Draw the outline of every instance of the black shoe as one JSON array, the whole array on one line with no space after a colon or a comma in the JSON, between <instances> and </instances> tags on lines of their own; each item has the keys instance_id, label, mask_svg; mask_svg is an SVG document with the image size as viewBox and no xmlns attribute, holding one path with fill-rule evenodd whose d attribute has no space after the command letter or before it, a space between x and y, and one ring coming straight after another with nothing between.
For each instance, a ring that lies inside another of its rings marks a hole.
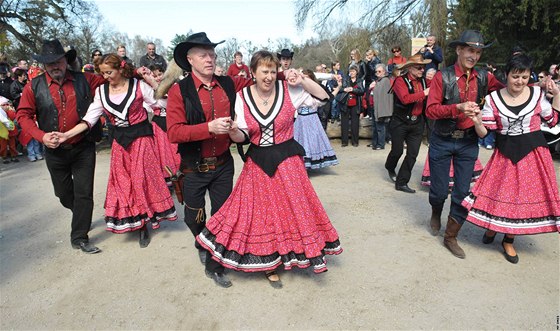
<instances>
[{"instance_id":1,"label":"black shoe","mask_svg":"<svg viewBox=\"0 0 560 331\"><path fill-rule=\"evenodd\" d=\"M140 228L139 239L139 244L141 248L145 248L149 245L150 241L150 238L148 230L145 225L141 230Z\"/></svg>"},{"instance_id":2,"label":"black shoe","mask_svg":"<svg viewBox=\"0 0 560 331\"><path fill-rule=\"evenodd\" d=\"M352 144L353 147L357 147L360 145L358 144Z\"/></svg>"},{"instance_id":3,"label":"black shoe","mask_svg":"<svg viewBox=\"0 0 560 331\"><path fill-rule=\"evenodd\" d=\"M519 260L519 258L517 254L514 256L508 255L505 249L504 244L505 243L513 244L514 240L514 238L505 237L507 236L505 234L504 237L502 241L502 246L504 249L504 255L507 261L513 264L517 264Z\"/></svg>"},{"instance_id":4,"label":"black shoe","mask_svg":"<svg viewBox=\"0 0 560 331\"><path fill-rule=\"evenodd\" d=\"M11 161L12 162L17 163L20 161L16 158L12 158Z\"/></svg>"},{"instance_id":5,"label":"black shoe","mask_svg":"<svg viewBox=\"0 0 560 331\"><path fill-rule=\"evenodd\" d=\"M221 287L226 288L233 286L231 282L228 278L223 272L213 272L206 270L205 269L205 273L207 277L213 279L216 284Z\"/></svg>"},{"instance_id":6,"label":"black shoe","mask_svg":"<svg viewBox=\"0 0 560 331\"><path fill-rule=\"evenodd\" d=\"M347 142L346 144L344 143L340 146L343 147L347 147L348 146ZM8 162L9 164L9 161ZM6 162L5 161L5 163L6 163Z\"/></svg>"},{"instance_id":7,"label":"black shoe","mask_svg":"<svg viewBox=\"0 0 560 331\"><path fill-rule=\"evenodd\" d=\"M401 191L408 193L413 193L417 192L415 190L410 188L407 184L403 185L396 185L395 188L396 190Z\"/></svg>"},{"instance_id":8,"label":"black shoe","mask_svg":"<svg viewBox=\"0 0 560 331\"><path fill-rule=\"evenodd\" d=\"M372 147L373 149L374 145L372 144L368 144L367 147Z\"/></svg>"},{"instance_id":9,"label":"black shoe","mask_svg":"<svg viewBox=\"0 0 560 331\"><path fill-rule=\"evenodd\" d=\"M388 172L390 179L394 182L396 182L397 176L397 175L394 171L388 170Z\"/></svg>"},{"instance_id":10,"label":"black shoe","mask_svg":"<svg viewBox=\"0 0 560 331\"><path fill-rule=\"evenodd\" d=\"M83 241L76 243L72 243L72 247L75 249L81 249L84 253L93 254L101 252L101 250L95 246L94 246L88 242L84 241Z\"/></svg>"},{"instance_id":11,"label":"black shoe","mask_svg":"<svg viewBox=\"0 0 560 331\"><path fill-rule=\"evenodd\" d=\"M489 244L493 242L496 236L496 234L495 232L493 236L489 236L488 237L487 232L485 232L483 238L482 237L482 242L485 244Z\"/></svg>"},{"instance_id":12,"label":"black shoe","mask_svg":"<svg viewBox=\"0 0 560 331\"><path fill-rule=\"evenodd\" d=\"M204 265L206 264L207 255L207 251L203 249L199 249L198 252L200 262Z\"/></svg>"},{"instance_id":13,"label":"black shoe","mask_svg":"<svg viewBox=\"0 0 560 331\"><path fill-rule=\"evenodd\" d=\"M3 162L5 164L9 164L10 162L10 160L8 159L4 159Z\"/></svg>"}]
</instances>

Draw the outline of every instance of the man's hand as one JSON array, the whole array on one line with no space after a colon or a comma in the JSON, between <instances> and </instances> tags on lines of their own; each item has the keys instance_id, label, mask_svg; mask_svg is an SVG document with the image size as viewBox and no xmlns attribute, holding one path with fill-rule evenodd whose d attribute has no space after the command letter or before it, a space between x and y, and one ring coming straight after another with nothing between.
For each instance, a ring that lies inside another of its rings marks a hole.
<instances>
[{"instance_id":1,"label":"man's hand","mask_svg":"<svg viewBox=\"0 0 560 331\"><path fill-rule=\"evenodd\" d=\"M42 140L44 145L48 147L49 148L53 149L57 148L60 144L59 138L56 132L48 132L50 133L45 133Z\"/></svg>"},{"instance_id":2,"label":"man's hand","mask_svg":"<svg viewBox=\"0 0 560 331\"><path fill-rule=\"evenodd\" d=\"M431 88L427 88L423 90L425 96L428 96L430 89Z\"/></svg>"},{"instance_id":3,"label":"man's hand","mask_svg":"<svg viewBox=\"0 0 560 331\"><path fill-rule=\"evenodd\" d=\"M480 108L476 102L468 101L463 103L457 104L457 109L463 113L468 117L472 117L480 112Z\"/></svg>"},{"instance_id":4,"label":"man's hand","mask_svg":"<svg viewBox=\"0 0 560 331\"><path fill-rule=\"evenodd\" d=\"M208 123L209 132L215 134L225 134L229 132L233 125L232 122L233 122L231 118L227 117L221 117L223 118L218 118Z\"/></svg>"}]
</instances>

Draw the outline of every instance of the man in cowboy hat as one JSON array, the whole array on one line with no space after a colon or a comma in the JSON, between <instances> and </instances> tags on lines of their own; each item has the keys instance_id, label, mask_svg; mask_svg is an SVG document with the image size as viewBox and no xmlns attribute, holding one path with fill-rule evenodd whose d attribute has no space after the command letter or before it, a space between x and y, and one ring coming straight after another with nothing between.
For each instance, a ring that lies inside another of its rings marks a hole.
<instances>
[{"instance_id":1,"label":"man in cowboy hat","mask_svg":"<svg viewBox=\"0 0 560 331\"><path fill-rule=\"evenodd\" d=\"M234 164L229 148L231 143L228 133L232 125L236 92L252 84L251 79L239 77L215 76L216 59L215 46L224 42L212 43L203 31L189 36L185 41L177 45L174 51L174 61L183 69L191 74L170 88L168 94L167 120L168 136L171 142L177 143L181 159L181 170L184 174L183 197L185 205L185 222L195 237L204 229L206 217L205 206L205 195L208 190L211 203L211 214L216 213L231 193L233 184ZM199 251L200 260L205 266L205 274L214 280L216 284L222 287L228 287L233 285L224 273L224 267L212 259L196 240L194 245Z\"/></svg>"},{"instance_id":2,"label":"man in cowboy hat","mask_svg":"<svg viewBox=\"0 0 560 331\"><path fill-rule=\"evenodd\" d=\"M390 177L395 183L395 190L402 191L408 193L415 193L415 190L408 186L412 169L416 161L421 143L425 121L424 120L425 103L430 89L426 80L423 75L426 65L432 61L430 59L424 60L421 54L416 54L409 58L407 62L396 67L407 74L397 77L393 84L394 96L394 108L390 126L392 141L391 150L386 159L385 167L388 171ZM398 174L395 173L396 166L403 152L403 145L406 141L407 149L406 155L399 170Z\"/></svg>"},{"instance_id":3,"label":"man in cowboy hat","mask_svg":"<svg viewBox=\"0 0 560 331\"><path fill-rule=\"evenodd\" d=\"M56 39L43 41L42 52L32 57L44 65L46 73L36 77L24 87L17 112L17 120L23 130L47 147L44 155L54 188L55 193L62 205L72 211L71 236L71 246L91 255L101 251L89 242L88 233L91 227L93 206L93 192L95 161L95 140L94 133L98 133L94 128L86 135L77 136L60 145L57 132L65 132L71 129L81 121L93 99L94 89L106 81L100 76L89 73L74 72L67 69L68 65L76 59L76 51L72 49L66 52L60 42Z\"/></svg>"},{"instance_id":4,"label":"man in cowboy hat","mask_svg":"<svg viewBox=\"0 0 560 331\"><path fill-rule=\"evenodd\" d=\"M293 52L288 49L282 49L280 53L277 53L277 57L280 62L280 66L281 71L285 71L289 69L290 69L293 59L294 52Z\"/></svg>"},{"instance_id":5,"label":"man in cowboy hat","mask_svg":"<svg viewBox=\"0 0 560 331\"><path fill-rule=\"evenodd\" d=\"M474 69L482 54L483 49L492 45L484 42L483 36L479 31L467 30L462 33L460 39L450 43L449 47L455 48L457 56L456 64L443 69L435 75L432 81L427 103L426 114L428 118L435 120L429 147L429 162L431 177L429 200L432 207L432 214L430 222L431 231L434 236L438 234L441 226L441 214L449 189L449 173L451 161L453 162L454 174L454 184L451 194L451 206L444 238L444 244L456 257L465 258L465 254L463 250L458 244L456 239L459 231L466 218L467 211L461 204L468 193L475 163L478 156L477 136L473 129L474 124L470 118L480 111L479 105L487 93L504 87L493 75L488 75L486 71Z\"/></svg>"}]
</instances>

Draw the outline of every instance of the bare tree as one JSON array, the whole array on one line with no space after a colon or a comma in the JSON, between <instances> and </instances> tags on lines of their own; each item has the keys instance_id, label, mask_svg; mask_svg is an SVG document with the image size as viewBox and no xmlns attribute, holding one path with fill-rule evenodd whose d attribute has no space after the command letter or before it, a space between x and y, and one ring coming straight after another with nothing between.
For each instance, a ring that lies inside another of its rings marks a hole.
<instances>
[{"instance_id":1,"label":"bare tree","mask_svg":"<svg viewBox=\"0 0 560 331\"><path fill-rule=\"evenodd\" d=\"M31 0L4 0L0 2L0 31L5 31L19 42L23 44L34 52L38 51L42 39L63 38L63 37L72 35L60 33L63 32L72 31L75 26L75 22L73 18L84 15L88 10L88 6L92 5L82 0L68 0L64 1L56 0L45 0L41 1Z\"/></svg>"}]
</instances>

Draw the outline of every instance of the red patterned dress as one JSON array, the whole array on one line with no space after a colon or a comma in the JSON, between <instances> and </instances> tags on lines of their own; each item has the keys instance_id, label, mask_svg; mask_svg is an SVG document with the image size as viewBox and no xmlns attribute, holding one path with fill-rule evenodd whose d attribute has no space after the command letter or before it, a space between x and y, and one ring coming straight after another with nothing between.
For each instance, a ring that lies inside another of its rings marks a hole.
<instances>
[{"instance_id":1,"label":"red patterned dress","mask_svg":"<svg viewBox=\"0 0 560 331\"><path fill-rule=\"evenodd\" d=\"M157 102L153 97L153 90L145 82L130 79L128 92L109 96L108 83L97 88L95 98L84 119L90 126L95 123L103 111L108 115L109 119L114 126L114 138L112 146L109 177L104 208L107 230L116 233L130 232L142 228L146 223L151 222L152 228L157 229L160 221L165 220L173 221L177 219L175 207L169 191L163 178L159 160L155 152L155 146L152 126L148 121L147 112L143 106L143 102L156 106Z\"/></svg>"},{"instance_id":2,"label":"red patterned dress","mask_svg":"<svg viewBox=\"0 0 560 331\"><path fill-rule=\"evenodd\" d=\"M480 178L462 204L469 210L467 220L484 228L502 233L515 234L533 234L560 231L560 200L554 167L550 152L540 128L541 119L550 126L554 126L558 120L558 113L552 108L539 87L531 87L531 96L526 103L517 107L508 106L503 100L499 91L493 92L486 97L482 115L483 124L489 129L497 131L496 147Z\"/></svg>"},{"instance_id":3,"label":"red patterned dress","mask_svg":"<svg viewBox=\"0 0 560 331\"><path fill-rule=\"evenodd\" d=\"M276 87L276 99L268 114L264 115L259 111L248 87L238 93L235 107L238 126L250 136L251 145L247 153L248 158L243 168L231 195L218 212L208 220L205 228L197 238L198 242L212 253L213 258L227 268L247 272L255 272L273 270L282 265L288 270L294 267L304 268L312 267L315 273L326 271L325 254L338 254L342 252L337 232L332 225L307 175L303 159L306 150L293 139L294 118L297 108L305 105L313 107L317 101L302 89L288 88L286 83L278 81Z\"/></svg>"}]
</instances>

